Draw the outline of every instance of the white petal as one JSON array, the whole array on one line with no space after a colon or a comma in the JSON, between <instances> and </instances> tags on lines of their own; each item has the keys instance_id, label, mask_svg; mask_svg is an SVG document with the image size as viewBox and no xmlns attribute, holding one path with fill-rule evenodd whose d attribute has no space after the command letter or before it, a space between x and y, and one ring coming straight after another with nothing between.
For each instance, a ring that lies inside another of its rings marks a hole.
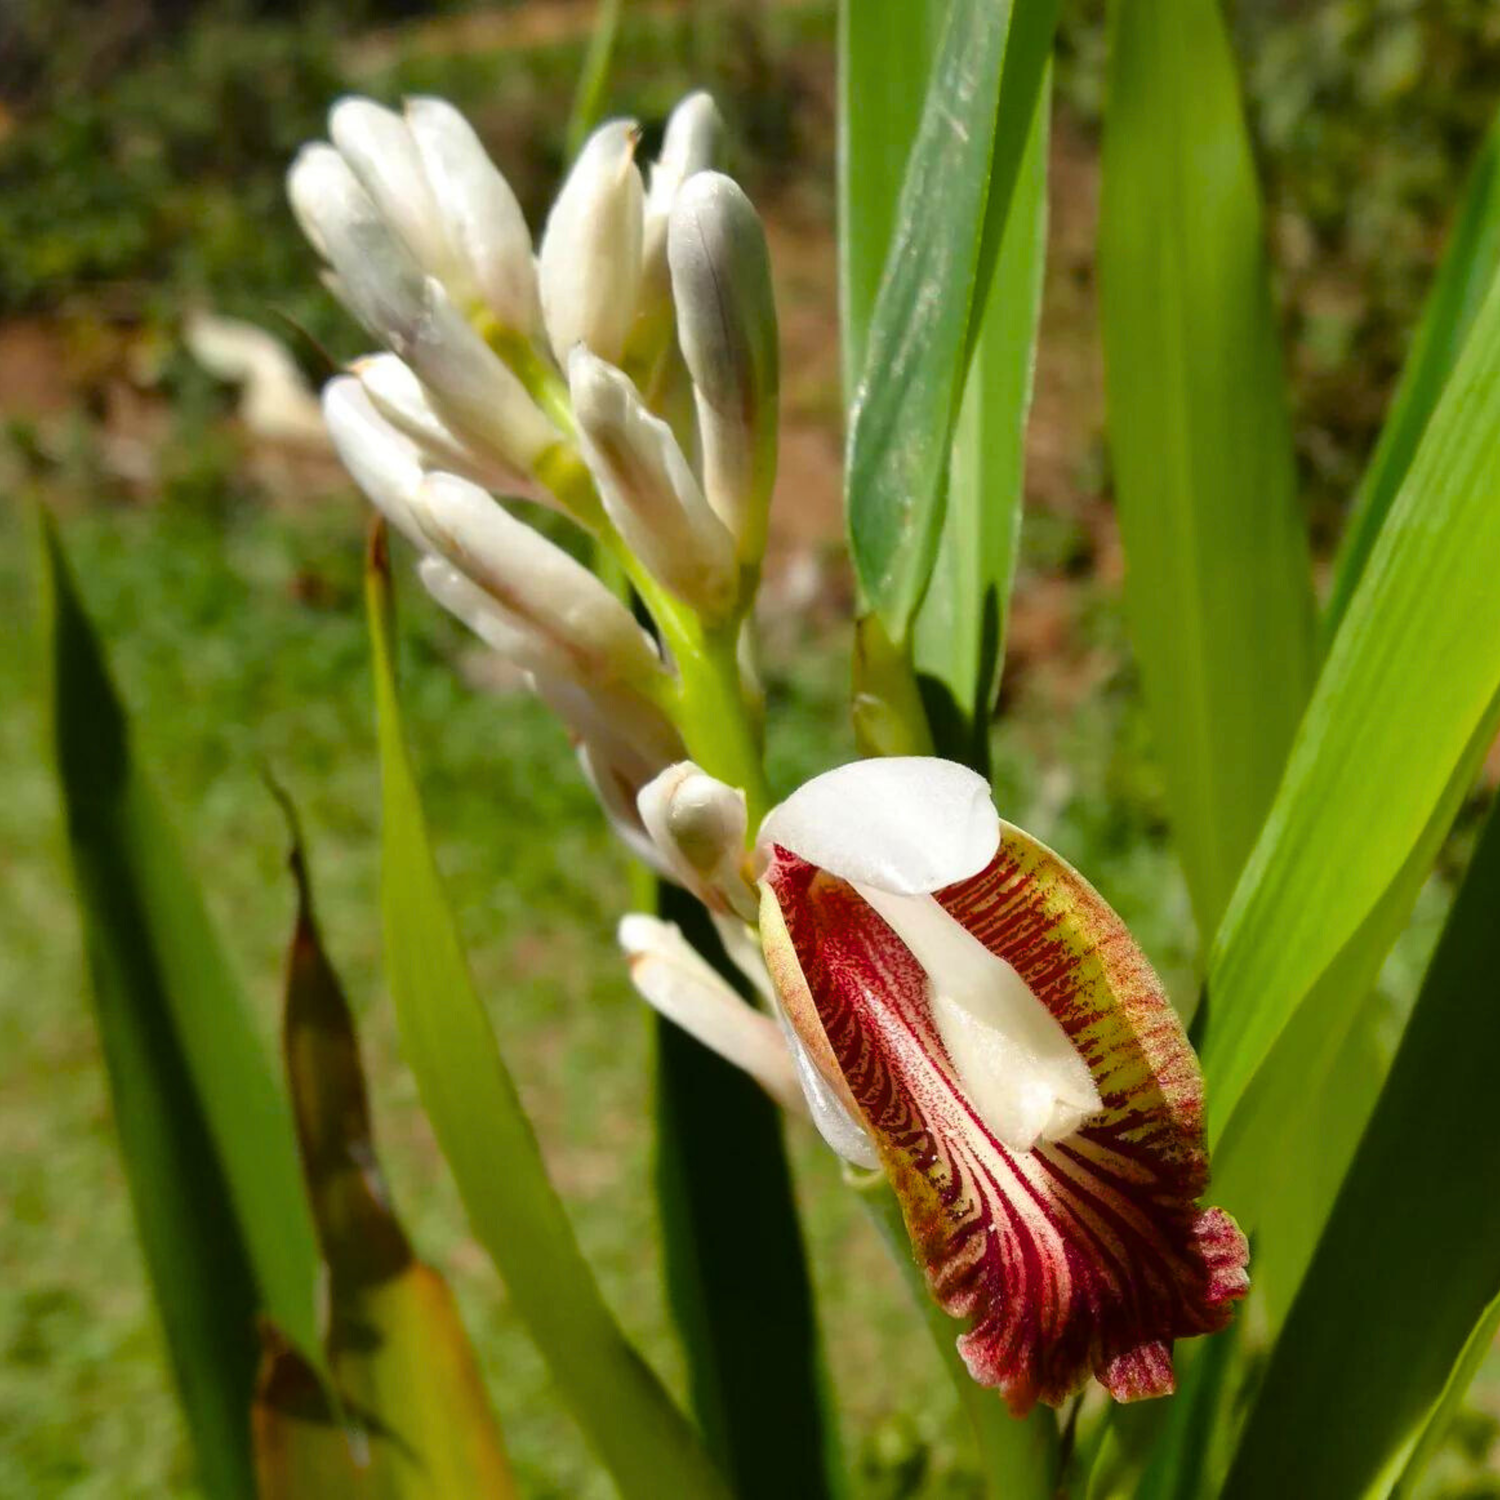
<instances>
[{"instance_id":1,"label":"white petal","mask_svg":"<svg viewBox=\"0 0 1500 1500\"><path fill-rule=\"evenodd\" d=\"M398 114L365 98L345 98L334 105L329 118L330 136L387 223L395 231L424 271L453 285L461 275L416 142L405 120ZM467 289L458 284L453 289L462 296Z\"/></svg>"},{"instance_id":2,"label":"white petal","mask_svg":"<svg viewBox=\"0 0 1500 1500\"><path fill-rule=\"evenodd\" d=\"M842 879L905 895L931 892L977 873L992 861L1000 843L1000 823L985 779L962 765L931 757L891 757L853 762L812 779L771 812L762 825L759 842L763 848L773 843Z\"/></svg>"},{"instance_id":3,"label":"white petal","mask_svg":"<svg viewBox=\"0 0 1500 1500\"><path fill-rule=\"evenodd\" d=\"M620 921L617 938L629 961L631 980L637 990L656 1010L720 1056L750 1074L781 1106L800 1112L803 1100L780 1029L773 1020L751 1006L692 948L675 925L644 914L630 914ZM726 1150L733 1150L733 1142L725 1142Z\"/></svg>"},{"instance_id":4,"label":"white petal","mask_svg":"<svg viewBox=\"0 0 1500 1500\"><path fill-rule=\"evenodd\" d=\"M674 109L666 124L661 153L652 168L645 206L643 253L646 277L654 283L665 280L667 224L678 190L690 175L712 168L723 131L723 120L711 95L700 90L684 98Z\"/></svg>"},{"instance_id":5,"label":"white petal","mask_svg":"<svg viewBox=\"0 0 1500 1500\"><path fill-rule=\"evenodd\" d=\"M439 414L467 440L504 463L530 472L544 453L557 444L562 436L537 406L508 365L499 358L459 310L438 281L429 277L423 285L420 317L387 339L424 383Z\"/></svg>"},{"instance_id":6,"label":"white petal","mask_svg":"<svg viewBox=\"0 0 1500 1500\"><path fill-rule=\"evenodd\" d=\"M605 509L632 551L669 590L709 618L722 618L733 606L738 588L738 568L733 537L711 509L668 424L650 412L630 378L580 345L575 345L568 360L570 387L582 454L597 483Z\"/></svg>"},{"instance_id":7,"label":"white petal","mask_svg":"<svg viewBox=\"0 0 1500 1500\"><path fill-rule=\"evenodd\" d=\"M692 378L702 453L703 486L707 499L737 539L742 559L758 562L764 548L767 509L775 476L778 425L779 343L768 248L759 218L741 188L724 174L705 170L688 179L675 198L668 229L668 254L680 349Z\"/></svg>"},{"instance_id":8,"label":"white petal","mask_svg":"<svg viewBox=\"0 0 1500 1500\"><path fill-rule=\"evenodd\" d=\"M437 98L416 98L406 101L406 117L421 156L434 197L446 221L448 237L478 291L500 323L529 337L540 329L540 305L531 238L521 207L504 176L494 165L472 127L452 105Z\"/></svg>"},{"instance_id":9,"label":"white petal","mask_svg":"<svg viewBox=\"0 0 1500 1500\"><path fill-rule=\"evenodd\" d=\"M408 365L394 354L382 353L357 359L351 367L382 417L419 445L429 466L457 473L490 489L525 498L539 498L545 493L519 468L502 462L492 453L483 453L447 423L434 407L424 385Z\"/></svg>"},{"instance_id":10,"label":"white petal","mask_svg":"<svg viewBox=\"0 0 1500 1500\"><path fill-rule=\"evenodd\" d=\"M614 120L599 127L588 140L551 210L540 248L538 266L541 302L547 332L557 359L564 364L572 347L581 342L611 363L619 363L638 305L642 264L643 187L634 158L640 130L632 121Z\"/></svg>"},{"instance_id":11,"label":"white petal","mask_svg":"<svg viewBox=\"0 0 1500 1500\"><path fill-rule=\"evenodd\" d=\"M424 478L418 451L412 442L385 422L376 410L357 379L343 375L328 382L322 393L323 414L331 439L349 475L389 522L423 552L430 547L411 507Z\"/></svg>"},{"instance_id":12,"label":"white petal","mask_svg":"<svg viewBox=\"0 0 1500 1500\"><path fill-rule=\"evenodd\" d=\"M853 1117L818 1070L802 1042L777 1008L783 1037L791 1056L797 1080L814 1124L827 1145L844 1160L857 1167L873 1170L881 1166L878 1153L865 1127Z\"/></svg>"},{"instance_id":13,"label":"white petal","mask_svg":"<svg viewBox=\"0 0 1500 1500\"><path fill-rule=\"evenodd\" d=\"M428 555L418 565L418 577L431 596L502 657L527 673L566 674L572 670L572 664L566 656L537 632L499 606L491 597L444 559Z\"/></svg>"},{"instance_id":14,"label":"white petal","mask_svg":"<svg viewBox=\"0 0 1500 1500\"><path fill-rule=\"evenodd\" d=\"M1058 1022L1008 963L991 953L930 895L902 896L856 883L856 890L890 926L926 971L933 1014L940 1036L968 1096L987 1125L1010 1151L1029 1152L1040 1140L1063 1140L1102 1106L1086 1061Z\"/></svg>"},{"instance_id":15,"label":"white petal","mask_svg":"<svg viewBox=\"0 0 1500 1500\"><path fill-rule=\"evenodd\" d=\"M747 819L745 793L706 774L690 760L670 765L641 790L637 800L643 825L663 854L678 882L698 897L714 913L737 912L746 920L755 921L759 898L744 874Z\"/></svg>"},{"instance_id":16,"label":"white petal","mask_svg":"<svg viewBox=\"0 0 1500 1500\"><path fill-rule=\"evenodd\" d=\"M309 240L333 267L338 294L353 315L373 334L388 341L398 339L423 315L423 273L416 260L388 224L340 154L324 142L303 146L288 172L288 193L293 211Z\"/></svg>"},{"instance_id":17,"label":"white petal","mask_svg":"<svg viewBox=\"0 0 1500 1500\"><path fill-rule=\"evenodd\" d=\"M589 570L528 525L511 515L483 489L457 476L434 473L422 484L412 502L417 522L431 547L508 609L569 655L579 675L587 678L639 680L658 671L657 650L623 604Z\"/></svg>"}]
</instances>

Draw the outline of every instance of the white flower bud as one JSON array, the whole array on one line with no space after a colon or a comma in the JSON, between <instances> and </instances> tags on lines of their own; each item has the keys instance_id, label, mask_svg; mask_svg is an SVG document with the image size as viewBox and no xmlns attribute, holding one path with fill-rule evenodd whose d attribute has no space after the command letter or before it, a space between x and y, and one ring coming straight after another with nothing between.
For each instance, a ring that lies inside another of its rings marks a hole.
<instances>
[{"instance_id":1,"label":"white flower bud","mask_svg":"<svg viewBox=\"0 0 1500 1500\"><path fill-rule=\"evenodd\" d=\"M595 681L645 681L661 671L656 648L625 607L587 568L507 511L480 487L454 475L434 474L424 482L411 502L418 524L429 545L506 609L566 655L580 678Z\"/></svg>"},{"instance_id":2,"label":"white flower bud","mask_svg":"<svg viewBox=\"0 0 1500 1500\"><path fill-rule=\"evenodd\" d=\"M502 326L529 337L541 330L540 304L531 237L521 207L504 176L494 165L473 129L455 107L437 98L417 98L406 101L406 119L422 160L430 190L445 223L447 239L465 275Z\"/></svg>"},{"instance_id":3,"label":"white flower bud","mask_svg":"<svg viewBox=\"0 0 1500 1500\"><path fill-rule=\"evenodd\" d=\"M355 482L391 525L421 550L429 548L411 506L424 477L417 447L382 418L355 377L342 375L325 384L322 394L322 407L329 434L344 465Z\"/></svg>"},{"instance_id":4,"label":"white flower bud","mask_svg":"<svg viewBox=\"0 0 1500 1500\"><path fill-rule=\"evenodd\" d=\"M644 914L629 914L620 921L617 938L629 962L631 980L638 993L656 1010L719 1055L751 1075L778 1104L800 1114L806 1109L785 1041L776 1022L742 1000L732 987L692 948L675 925Z\"/></svg>"},{"instance_id":5,"label":"white flower bud","mask_svg":"<svg viewBox=\"0 0 1500 1500\"><path fill-rule=\"evenodd\" d=\"M426 274L438 277L458 296L472 295L472 286L464 284L465 274L450 240L413 133L400 115L365 98L345 98L334 105L329 117L329 130L334 144L390 228L394 231Z\"/></svg>"},{"instance_id":6,"label":"white flower bud","mask_svg":"<svg viewBox=\"0 0 1500 1500\"><path fill-rule=\"evenodd\" d=\"M668 767L639 792L638 805L642 823L665 858L675 878L716 913L733 912L751 923L757 919L759 900L745 869L747 818L745 793L713 778L688 760Z\"/></svg>"},{"instance_id":7,"label":"white flower bud","mask_svg":"<svg viewBox=\"0 0 1500 1500\"><path fill-rule=\"evenodd\" d=\"M570 388L582 455L595 479L604 507L629 547L659 581L706 617L720 619L732 609L738 589L738 569L733 539L708 504L668 424L650 413L630 378L580 345L573 348L568 365Z\"/></svg>"},{"instance_id":8,"label":"white flower bud","mask_svg":"<svg viewBox=\"0 0 1500 1500\"><path fill-rule=\"evenodd\" d=\"M403 242L393 232L340 154L327 144L315 143L301 149L288 172L288 193L292 208L307 238L333 268L336 293L356 319L378 337L393 341L399 332L420 319L424 303L423 272Z\"/></svg>"},{"instance_id":9,"label":"white flower bud","mask_svg":"<svg viewBox=\"0 0 1500 1500\"><path fill-rule=\"evenodd\" d=\"M486 456L512 467L531 473L541 455L561 441L561 435L543 413L510 368L490 347L454 305L439 282L429 277L423 289L422 314L389 338L392 348L403 357L426 387L433 407L447 424Z\"/></svg>"},{"instance_id":10,"label":"white flower bud","mask_svg":"<svg viewBox=\"0 0 1500 1500\"><path fill-rule=\"evenodd\" d=\"M433 406L425 387L410 367L394 354L382 353L358 358L351 368L382 417L419 446L428 467L457 473L497 492L543 501L551 497L517 467L481 450L446 423Z\"/></svg>"},{"instance_id":11,"label":"white flower bud","mask_svg":"<svg viewBox=\"0 0 1500 1500\"><path fill-rule=\"evenodd\" d=\"M758 561L764 549L766 514L775 477L779 372L778 337L768 251L760 222L744 193L725 175L706 171L695 174L680 189L670 218L668 251L681 350L694 383L701 441L704 488L709 502L735 536L742 560Z\"/></svg>"},{"instance_id":12,"label":"white flower bud","mask_svg":"<svg viewBox=\"0 0 1500 1500\"><path fill-rule=\"evenodd\" d=\"M574 664L563 651L498 605L486 592L442 558L428 555L418 563L418 577L431 597L503 658L526 673L566 675L574 670Z\"/></svg>"},{"instance_id":13,"label":"white flower bud","mask_svg":"<svg viewBox=\"0 0 1500 1500\"><path fill-rule=\"evenodd\" d=\"M723 132L723 120L710 94L700 91L687 96L676 106L667 122L660 155L652 167L645 204L643 238L643 277L650 296L668 291L667 232L670 213L682 184L692 175L712 167Z\"/></svg>"},{"instance_id":14,"label":"white flower bud","mask_svg":"<svg viewBox=\"0 0 1500 1500\"><path fill-rule=\"evenodd\" d=\"M582 342L601 357L618 364L638 306L642 263L643 187L634 158L640 132L634 122L615 120L598 127L586 144L549 214L539 254L538 269L542 310L548 336L559 363L565 363L574 344Z\"/></svg>"}]
</instances>

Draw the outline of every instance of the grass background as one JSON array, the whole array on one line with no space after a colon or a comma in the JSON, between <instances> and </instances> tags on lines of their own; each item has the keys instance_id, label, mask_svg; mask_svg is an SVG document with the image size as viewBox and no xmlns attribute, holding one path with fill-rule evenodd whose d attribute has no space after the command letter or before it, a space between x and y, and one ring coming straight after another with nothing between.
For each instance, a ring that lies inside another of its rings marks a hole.
<instances>
[{"instance_id":1,"label":"grass background","mask_svg":"<svg viewBox=\"0 0 1500 1500\"><path fill-rule=\"evenodd\" d=\"M269 768L301 803L326 935L360 1017L380 1148L417 1245L455 1284L528 1495L608 1494L463 1221L400 1060L379 973L373 724L359 586L363 508L324 456L264 450L238 425L233 402L180 352L182 314L204 304L287 329L310 372L360 346L316 282L279 197L283 165L340 89L443 91L471 110L536 217L552 188L588 7L564 3L422 13L376 3L289 23L272 4L106 5L95 28L37 5L0 39L0 953L0 1496L186 1496L195 1493L116 1160L44 742L34 620L31 505L53 505L150 760L270 1044L291 907L281 819L261 779ZM659 1284L651 1203L648 1027L612 952L628 881L556 724L527 699L495 692L470 644L407 586L403 619L408 721L431 823L478 981L585 1248L625 1326L678 1387L682 1375ZM1481 3L1361 2L1239 7L1248 86L1266 170L1309 513L1325 553L1380 413L1470 148L1492 111L1500 27ZM1119 612L1120 555L1109 512L1091 270L1101 39L1098 5L1066 7L1053 178L1053 225L1021 569L996 749L1000 806L1080 865L1129 920L1184 1006L1193 1000L1195 938L1168 839ZM787 361L784 463L765 615L774 779L781 790L853 753L845 716L848 587L837 518L839 416L832 255L832 14L827 3L631 8L610 101L655 122L687 86L713 86L733 122L740 170L770 222ZM951 1396L878 1244L810 1131L790 1127L799 1188L860 1496L967 1495L976 1489ZM1434 1494L1500 1494L1485 1464L1497 1401L1490 1378L1431 1483ZM1393 1033L1447 903L1440 875L1386 972Z\"/></svg>"}]
</instances>

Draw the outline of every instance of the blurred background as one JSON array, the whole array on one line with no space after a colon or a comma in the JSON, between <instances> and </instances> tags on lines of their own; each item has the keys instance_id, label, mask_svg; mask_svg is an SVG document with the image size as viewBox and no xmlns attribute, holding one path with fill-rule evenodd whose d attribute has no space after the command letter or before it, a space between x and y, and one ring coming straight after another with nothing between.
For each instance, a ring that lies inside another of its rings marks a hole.
<instances>
[{"instance_id":1,"label":"blurred background","mask_svg":"<svg viewBox=\"0 0 1500 1500\"><path fill-rule=\"evenodd\" d=\"M564 139L595 0L470 4L393 0L306 6L286 0L10 0L0 8L0 1176L0 1496L191 1496L190 1460L133 1236L90 1011L41 712L31 502L54 508L159 781L271 1043L291 904L283 822L262 781L268 767L301 803L327 937L361 1019L380 1144L407 1225L459 1294L528 1495L608 1494L463 1220L401 1064L378 976L376 773L359 577L365 510L322 441L273 390L223 379L189 349L204 314L241 318L272 332L313 385L363 345L323 288L282 199L284 167L339 93L442 93L468 112L538 226L565 164ZM524 696L508 696L455 626L406 589L407 713L434 832L482 992L582 1241L627 1329L680 1389L681 1371L659 1284L650 1194L650 1039L612 950L628 882L558 726ZM1244 0L1231 5L1265 186L1306 498L1320 555L1326 556L1381 416L1474 148L1500 99L1500 10L1489 0ZM1093 268L1104 37L1103 0L1064 0L1051 178L1051 246L1029 452L1027 508L995 752L1000 807L1080 865L1132 924L1180 1001L1192 1003L1195 935L1167 831L1120 615L1121 560L1110 507ZM777 791L854 753L845 713L850 589L840 514L841 413L834 236L833 0L626 0L604 105L657 129L682 92L708 86L730 122L734 170L767 219L777 280L783 349L782 465L763 615ZM838 1188L834 1160L799 1126L792 1140L815 1266L861 1497L977 1494L951 1392L871 1229ZM1430 1487L1445 1496L1500 1495L1490 1456L1500 1411L1500 1364L1493 1357ZM1383 977L1394 1032L1448 902L1441 869Z\"/></svg>"}]
</instances>

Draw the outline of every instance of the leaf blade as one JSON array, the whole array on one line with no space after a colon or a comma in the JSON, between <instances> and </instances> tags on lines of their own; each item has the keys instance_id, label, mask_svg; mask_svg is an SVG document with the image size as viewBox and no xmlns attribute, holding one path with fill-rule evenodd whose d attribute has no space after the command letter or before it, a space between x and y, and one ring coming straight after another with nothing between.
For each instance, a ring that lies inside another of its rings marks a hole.
<instances>
[{"instance_id":1,"label":"leaf blade","mask_svg":"<svg viewBox=\"0 0 1500 1500\"><path fill-rule=\"evenodd\" d=\"M724 1485L683 1418L609 1313L547 1175L534 1137L473 984L433 855L402 730L395 678L392 588L383 527L373 529L366 583L382 773L382 905L387 971L406 1058L476 1234L506 1281L511 1296L583 1430L629 1500L663 1494L723 1497Z\"/></svg>"},{"instance_id":2,"label":"leaf blade","mask_svg":"<svg viewBox=\"0 0 1500 1500\"><path fill-rule=\"evenodd\" d=\"M353 1017L317 931L303 850L295 837L291 863L299 896L284 985L283 1048L303 1167L328 1276L328 1365L349 1431L350 1460L362 1485L393 1500L483 1495L510 1500L517 1494L504 1443L451 1291L439 1273L418 1261L393 1210L374 1148L367 1096ZM286 1440L290 1452L337 1465L337 1446L327 1435L293 1429ZM274 1357L263 1379L274 1384L280 1367Z\"/></svg>"},{"instance_id":3,"label":"leaf blade","mask_svg":"<svg viewBox=\"0 0 1500 1500\"><path fill-rule=\"evenodd\" d=\"M1277 1347L1230 1472L1225 1497L1273 1494L1287 1480L1301 1493L1362 1494L1421 1432L1480 1321L1500 1290L1500 1198L1487 1189L1500 1175L1500 1136L1493 1128L1493 1054L1500 1041L1500 1008L1474 1005L1500 967L1500 929L1493 917L1500 895L1500 818L1492 810L1431 963L1392 1069ZM1421 1317L1401 1315L1412 1298L1420 1297Z\"/></svg>"},{"instance_id":4,"label":"leaf blade","mask_svg":"<svg viewBox=\"0 0 1500 1500\"><path fill-rule=\"evenodd\" d=\"M1326 641L1335 635L1428 422L1500 264L1500 116L1496 116L1474 164L1448 248L1428 298L1375 451L1363 477L1335 559L1334 578L1322 621Z\"/></svg>"},{"instance_id":5,"label":"leaf blade","mask_svg":"<svg viewBox=\"0 0 1500 1500\"><path fill-rule=\"evenodd\" d=\"M1047 172L1051 95L1050 68L1037 98L954 435L945 514L932 579L915 619L912 654L937 753L989 775L989 718L999 684L1009 600L1014 577L1024 495L1026 422L1031 398L1047 242Z\"/></svg>"},{"instance_id":6,"label":"leaf blade","mask_svg":"<svg viewBox=\"0 0 1500 1500\"><path fill-rule=\"evenodd\" d=\"M953 0L904 178L896 229L871 318L862 380L851 415L846 472L846 508L851 552L862 593L897 645L904 644L931 571L942 520L943 490L955 422L1055 25L1056 0Z\"/></svg>"},{"instance_id":7,"label":"leaf blade","mask_svg":"<svg viewBox=\"0 0 1500 1500\"><path fill-rule=\"evenodd\" d=\"M1262 242L1262 214L1232 54L1216 0L1112 0L1099 255L1109 434L1118 515L1127 559L1126 610L1171 818L1202 939L1211 938L1271 800L1314 673L1314 607L1306 530L1297 503L1290 420Z\"/></svg>"},{"instance_id":8,"label":"leaf blade","mask_svg":"<svg viewBox=\"0 0 1500 1500\"><path fill-rule=\"evenodd\" d=\"M1273 808L1227 912L1210 959L1209 996L1216 1015L1205 1050L1211 1139L1217 1139L1250 1081L1306 996L1391 885L1427 826L1500 688L1500 599L1492 585L1500 552L1500 479L1490 459L1500 435L1500 287L1493 285L1373 551L1314 692Z\"/></svg>"},{"instance_id":9,"label":"leaf blade","mask_svg":"<svg viewBox=\"0 0 1500 1500\"><path fill-rule=\"evenodd\" d=\"M896 220L897 207L911 144L916 132L944 0L840 0L838 20L838 195L838 242L842 370L846 404L852 402L864 362L868 329Z\"/></svg>"},{"instance_id":10,"label":"leaf blade","mask_svg":"<svg viewBox=\"0 0 1500 1500\"><path fill-rule=\"evenodd\" d=\"M49 660L49 707L75 887L84 926L94 1006L136 1219L178 1387L208 1492L229 1497L254 1493L248 1415L257 1362L254 1318L263 1309L286 1321L316 1357L316 1253L296 1167L289 1117L194 881L183 861L154 787L135 753L131 729L50 517L41 514L42 632Z\"/></svg>"}]
</instances>

